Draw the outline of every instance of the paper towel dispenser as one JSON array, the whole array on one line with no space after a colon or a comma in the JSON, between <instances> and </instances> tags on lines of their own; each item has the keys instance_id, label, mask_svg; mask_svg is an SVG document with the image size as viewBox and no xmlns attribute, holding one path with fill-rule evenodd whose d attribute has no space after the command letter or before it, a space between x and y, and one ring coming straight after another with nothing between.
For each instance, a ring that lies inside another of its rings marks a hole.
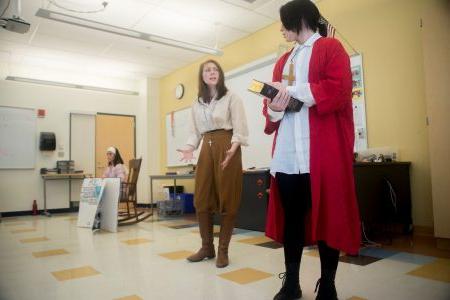
<instances>
[{"instance_id":1,"label":"paper towel dispenser","mask_svg":"<svg viewBox=\"0 0 450 300\"><path fill-rule=\"evenodd\" d=\"M40 140L39 149L42 151L54 151L56 148L56 140L55 133L51 132L41 132L40 135Z\"/></svg>"}]
</instances>

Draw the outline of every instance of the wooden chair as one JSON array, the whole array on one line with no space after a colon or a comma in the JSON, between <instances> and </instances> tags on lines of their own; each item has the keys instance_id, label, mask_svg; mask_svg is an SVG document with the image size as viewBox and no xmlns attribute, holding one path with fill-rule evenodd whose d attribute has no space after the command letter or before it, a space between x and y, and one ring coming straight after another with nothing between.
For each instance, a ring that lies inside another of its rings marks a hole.
<instances>
[{"instance_id":1,"label":"wooden chair","mask_svg":"<svg viewBox=\"0 0 450 300\"><path fill-rule=\"evenodd\" d=\"M137 204L137 183L139 175L142 159L133 159L129 161L129 175L127 181L121 183L121 187L119 201L119 209L121 204L127 207L119 211L118 226L130 225L138 223L148 218L153 215L152 209L151 211L142 209L138 209Z\"/></svg>"}]
</instances>

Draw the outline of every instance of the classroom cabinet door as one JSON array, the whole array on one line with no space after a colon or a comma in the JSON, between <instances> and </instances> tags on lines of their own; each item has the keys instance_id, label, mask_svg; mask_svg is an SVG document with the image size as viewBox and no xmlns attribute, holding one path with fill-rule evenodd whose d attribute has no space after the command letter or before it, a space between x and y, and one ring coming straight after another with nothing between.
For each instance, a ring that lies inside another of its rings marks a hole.
<instances>
[{"instance_id":1,"label":"classroom cabinet door","mask_svg":"<svg viewBox=\"0 0 450 300\"><path fill-rule=\"evenodd\" d=\"M96 117L96 177L101 177L107 165L106 153L106 149L111 146L115 147L119 150L123 160L127 167L129 167L129 160L135 158L135 116L104 114L99 113Z\"/></svg>"}]
</instances>

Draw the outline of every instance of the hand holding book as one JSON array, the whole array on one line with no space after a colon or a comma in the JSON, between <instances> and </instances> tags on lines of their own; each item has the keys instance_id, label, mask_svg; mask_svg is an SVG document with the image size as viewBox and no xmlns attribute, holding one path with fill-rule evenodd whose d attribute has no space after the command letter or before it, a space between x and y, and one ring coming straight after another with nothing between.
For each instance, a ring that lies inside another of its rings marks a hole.
<instances>
[{"instance_id":1,"label":"hand holding book","mask_svg":"<svg viewBox=\"0 0 450 300\"><path fill-rule=\"evenodd\" d=\"M303 104L304 103L288 95L286 90L282 88L281 83L265 83L255 80L253 80L248 90L259 95L266 97L272 100L271 105L276 110L290 112L299 112Z\"/></svg>"}]
</instances>

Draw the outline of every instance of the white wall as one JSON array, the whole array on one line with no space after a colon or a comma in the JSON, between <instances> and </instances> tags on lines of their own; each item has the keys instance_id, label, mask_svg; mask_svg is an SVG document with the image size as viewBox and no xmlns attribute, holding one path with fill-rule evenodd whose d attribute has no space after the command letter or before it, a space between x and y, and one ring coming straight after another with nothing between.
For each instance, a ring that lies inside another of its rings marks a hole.
<instances>
[{"instance_id":1,"label":"white wall","mask_svg":"<svg viewBox=\"0 0 450 300\"><path fill-rule=\"evenodd\" d=\"M147 160L147 134L148 130L147 123L147 80L136 81L134 90L139 89L139 96L132 96L67 88L49 86L0 80L0 105L36 108L41 108L47 111L46 118L37 118L37 137L40 131L50 131L55 132L57 140L57 150L50 153L43 153L37 150L36 169L32 170L0 170L0 212L31 210L32 200L37 199L39 209L43 209L43 187L42 180L39 174L39 169L43 167L54 168L57 160L69 159L69 113L75 111L85 111L136 115L136 150L137 156ZM68 195L68 183L61 181L49 182L47 190L47 208L69 208ZM138 188L138 202L148 202L148 161L142 165ZM58 157L58 146L64 147L64 157ZM122 89L129 85L126 81L124 86L115 88ZM91 85L97 85L91 81Z\"/></svg>"}]
</instances>

